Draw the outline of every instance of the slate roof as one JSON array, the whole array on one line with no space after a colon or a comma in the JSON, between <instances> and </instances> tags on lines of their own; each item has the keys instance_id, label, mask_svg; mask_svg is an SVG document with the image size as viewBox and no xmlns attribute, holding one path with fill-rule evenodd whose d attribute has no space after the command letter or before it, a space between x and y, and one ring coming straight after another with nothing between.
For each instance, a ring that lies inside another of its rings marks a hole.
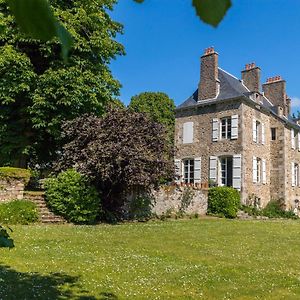
<instances>
[{"instance_id":1,"label":"slate roof","mask_svg":"<svg viewBox=\"0 0 300 300\"><path fill-rule=\"evenodd\" d=\"M241 97L248 97L249 101L253 101L249 96L253 94L247 89L245 85L243 85L242 81L218 67L218 78L220 82L220 91L218 95L215 99L202 100L201 103L210 102L216 102L228 99L231 99ZM300 131L300 127L290 115L288 118L278 116L276 112L276 107L272 105L272 104L264 95L261 100L262 100L262 106L275 116L279 117L283 121L291 126L296 128ZM177 107L178 110L185 108L191 107L199 105L198 98L198 88L189 98Z\"/></svg>"}]
</instances>

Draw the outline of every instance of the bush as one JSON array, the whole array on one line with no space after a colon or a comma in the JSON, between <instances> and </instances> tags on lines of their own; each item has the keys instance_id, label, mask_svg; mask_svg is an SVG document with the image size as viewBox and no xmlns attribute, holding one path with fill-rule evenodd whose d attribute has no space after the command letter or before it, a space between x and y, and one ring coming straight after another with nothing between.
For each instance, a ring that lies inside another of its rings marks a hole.
<instances>
[{"instance_id":1,"label":"bush","mask_svg":"<svg viewBox=\"0 0 300 300\"><path fill-rule=\"evenodd\" d=\"M23 180L24 184L27 185L30 179L31 175L31 174L30 170L20 168L8 167L0 167L0 178L3 179L7 179L11 178Z\"/></svg>"},{"instance_id":2,"label":"bush","mask_svg":"<svg viewBox=\"0 0 300 300\"><path fill-rule=\"evenodd\" d=\"M145 194L143 195L138 195L137 197L133 198L131 202L129 204L129 218L133 220L144 221L148 220L152 217L152 213L153 201L151 197L151 195Z\"/></svg>"},{"instance_id":3,"label":"bush","mask_svg":"<svg viewBox=\"0 0 300 300\"><path fill-rule=\"evenodd\" d=\"M262 209L262 215L271 218L291 218L295 219L298 217L291 211L285 211L282 207L279 201L270 201L264 209Z\"/></svg>"},{"instance_id":4,"label":"bush","mask_svg":"<svg viewBox=\"0 0 300 300\"><path fill-rule=\"evenodd\" d=\"M22 224L26 225L32 223L37 222L39 219L37 208L35 204L29 201L25 200L14 200L14 201L3 203L0 204L0 223L5 224Z\"/></svg>"},{"instance_id":5,"label":"bush","mask_svg":"<svg viewBox=\"0 0 300 300\"><path fill-rule=\"evenodd\" d=\"M240 206L240 195L238 191L233 188L229 187L214 187L209 189L208 196L208 213L211 214L223 216L227 218L235 218L237 214L238 210Z\"/></svg>"},{"instance_id":6,"label":"bush","mask_svg":"<svg viewBox=\"0 0 300 300\"><path fill-rule=\"evenodd\" d=\"M68 171L62 172L56 177L47 179L45 182L45 189L46 201L54 212L62 216L68 221L79 224L89 224L94 223L101 210L101 206L99 196L94 186L91 186L87 178L73 169L69 169Z\"/></svg>"}]
</instances>

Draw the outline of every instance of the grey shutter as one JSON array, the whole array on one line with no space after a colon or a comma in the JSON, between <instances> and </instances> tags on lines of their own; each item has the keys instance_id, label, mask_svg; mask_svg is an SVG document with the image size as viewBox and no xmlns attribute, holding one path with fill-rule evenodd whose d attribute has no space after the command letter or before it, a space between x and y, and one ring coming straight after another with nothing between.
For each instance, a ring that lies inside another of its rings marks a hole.
<instances>
[{"instance_id":1,"label":"grey shutter","mask_svg":"<svg viewBox=\"0 0 300 300\"><path fill-rule=\"evenodd\" d=\"M262 183L265 184L266 184L266 179L267 181L266 176L266 160L264 159L262 159Z\"/></svg>"},{"instance_id":2,"label":"grey shutter","mask_svg":"<svg viewBox=\"0 0 300 300\"><path fill-rule=\"evenodd\" d=\"M257 183L257 158L255 157L253 157L253 183Z\"/></svg>"},{"instance_id":3,"label":"grey shutter","mask_svg":"<svg viewBox=\"0 0 300 300\"><path fill-rule=\"evenodd\" d=\"M252 124L253 137L253 141L256 142L257 142L257 134L256 125L256 121L254 118Z\"/></svg>"},{"instance_id":4,"label":"grey shutter","mask_svg":"<svg viewBox=\"0 0 300 300\"><path fill-rule=\"evenodd\" d=\"M297 135L298 147L298 151L300 151L300 132L298 132Z\"/></svg>"},{"instance_id":5,"label":"grey shutter","mask_svg":"<svg viewBox=\"0 0 300 300\"><path fill-rule=\"evenodd\" d=\"M194 183L201 183L201 157L199 157L194 159Z\"/></svg>"},{"instance_id":6,"label":"grey shutter","mask_svg":"<svg viewBox=\"0 0 300 300\"><path fill-rule=\"evenodd\" d=\"M212 141L218 141L219 137L219 120L214 118L212 121Z\"/></svg>"},{"instance_id":7,"label":"grey shutter","mask_svg":"<svg viewBox=\"0 0 300 300\"><path fill-rule=\"evenodd\" d=\"M182 180L182 163L180 159L176 159L174 160L175 168L175 172L176 180L175 178L176 183L178 183L179 184Z\"/></svg>"},{"instance_id":8,"label":"grey shutter","mask_svg":"<svg viewBox=\"0 0 300 300\"><path fill-rule=\"evenodd\" d=\"M238 137L238 115L233 115L231 118L231 139L237 139Z\"/></svg>"},{"instance_id":9,"label":"grey shutter","mask_svg":"<svg viewBox=\"0 0 300 300\"><path fill-rule=\"evenodd\" d=\"M265 144L265 126L263 122L261 125L261 143L264 144Z\"/></svg>"},{"instance_id":10,"label":"grey shutter","mask_svg":"<svg viewBox=\"0 0 300 300\"><path fill-rule=\"evenodd\" d=\"M292 149L295 149L295 140L294 129L291 129L291 142L292 146L291 144Z\"/></svg>"},{"instance_id":11,"label":"grey shutter","mask_svg":"<svg viewBox=\"0 0 300 300\"><path fill-rule=\"evenodd\" d=\"M241 155L239 154L237 155L233 155L233 188L235 188L239 190L241 189Z\"/></svg>"},{"instance_id":12,"label":"grey shutter","mask_svg":"<svg viewBox=\"0 0 300 300\"><path fill-rule=\"evenodd\" d=\"M189 143L193 143L193 122L187 122L183 124L183 142L184 144Z\"/></svg>"},{"instance_id":13,"label":"grey shutter","mask_svg":"<svg viewBox=\"0 0 300 300\"><path fill-rule=\"evenodd\" d=\"M293 188L295 185L295 178L294 173L295 165L293 161L291 164L291 171L292 181L291 180L292 183Z\"/></svg>"},{"instance_id":14,"label":"grey shutter","mask_svg":"<svg viewBox=\"0 0 300 300\"><path fill-rule=\"evenodd\" d=\"M217 157L215 156L210 156L209 167L209 179L215 183L217 183Z\"/></svg>"}]
</instances>

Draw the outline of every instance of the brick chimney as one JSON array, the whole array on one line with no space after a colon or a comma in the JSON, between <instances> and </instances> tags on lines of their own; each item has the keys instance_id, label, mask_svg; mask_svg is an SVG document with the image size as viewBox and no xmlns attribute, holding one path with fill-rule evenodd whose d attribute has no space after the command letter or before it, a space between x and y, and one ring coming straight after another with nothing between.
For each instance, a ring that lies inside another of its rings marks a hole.
<instances>
[{"instance_id":1,"label":"brick chimney","mask_svg":"<svg viewBox=\"0 0 300 300\"><path fill-rule=\"evenodd\" d=\"M198 88L198 102L205 99L209 99L216 98L218 93L219 88L218 71L218 53L215 52L213 47L211 47L206 49L204 55L201 56L200 82Z\"/></svg>"},{"instance_id":2,"label":"brick chimney","mask_svg":"<svg viewBox=\"0 0 300 300\"><path fill-rule=\"evenodd\" d=\"M265 96L272 102L274 106L280 106L283 108L283 112L286 117L288 114L288 108L286 90L286 84L285 80L282 79L281 76L276 76L267 79L267 82L262 85L262 88Z\"/></svg>"},{"instance_id":3,"label":"brick chimney","mask_svg":"<svg viewBox=\"0 0 300 300\"><path fill-rule=\"evenodd\" d=\"M260 68L255 65L255 63L245 64L245 69L241 72L242 74L242 78L243 82L248 89L252 92L259 92L260 90Z\"/></svg>"}]
</instances>

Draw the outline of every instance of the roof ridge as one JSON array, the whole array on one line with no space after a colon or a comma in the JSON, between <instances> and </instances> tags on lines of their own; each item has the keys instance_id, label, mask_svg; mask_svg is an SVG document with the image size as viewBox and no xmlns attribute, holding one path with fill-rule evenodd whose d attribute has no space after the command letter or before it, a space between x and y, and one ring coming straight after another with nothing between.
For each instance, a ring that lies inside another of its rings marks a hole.
<instances>
[{"instance_id":1,"label":"roof ridge","mask_svg":"<svg viewBox=\"0 0 300 300\"><path fill-rule=\"evenodd\" d=\"M228 75L239 81L242 81L239 79L238 78L227 71L223 69L220 67L217 68L219 69Z\"/></svg>"}]
</instances>

